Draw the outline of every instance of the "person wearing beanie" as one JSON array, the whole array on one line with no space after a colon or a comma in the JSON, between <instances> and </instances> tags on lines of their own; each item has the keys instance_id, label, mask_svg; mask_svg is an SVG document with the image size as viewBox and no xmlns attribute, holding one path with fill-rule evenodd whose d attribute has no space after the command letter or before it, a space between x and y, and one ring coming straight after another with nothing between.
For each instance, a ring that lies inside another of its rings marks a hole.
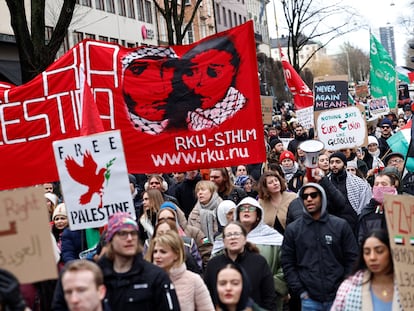
<instances>
[{"instance_id":1,"label":"person wearing beanie","mask_svg":"<svg viewBox=\"0 0 414 311\"><path fill-rule=\"evenodd\" d=\"M53 212L58 203L58 198L55 194L50 192L43 193L46 200L46 204L50 219L49 218L50 222L52 220Z\"/></svg>"},{"instance_id":2,"label":"person wearing beanie","mask_svg":"<svg viewBox=\"0 0 414 311\"><path fill-rule=\"evenodd\" d=\"M274 163L279 164L279 157L282 152L283 152L284 148L284 146L282 142L279 138L273 138L269 143L269 147L270 149L267 155L267 162L270 163Z\"/></svg>"},{"instance_id":3,"label":"person wearing beanie","mask_svg":"<svg viewBox=\"0 0 414 311\"><path fill-rule=\"evenodd\" d=\"M341 193L346 194L347 202L354 210L358 215L360 214L362 209L369 201L372 195L370 186L367 181L353 174L347 173L346 168L347 161L346 157L343 153L338 151L331 154L329 160L330 170L330 174L328 174L328 177L331 181Z\"/></svg>"},{"instance_id":4,"label":"person wearing beanie","mask_svg":"<svg viewBox=\"0 0 414 311\"><path fill-rule=\"evenodd\" d=\"M65 203L62 203L58 204L53 213L51 230L54 237L56 241L59 251L61 251L62 241L62 235L65 228L68 228L68 222L67 213L65 205Z\"/></svg>"},{"instance_id":5,"label":"person wearing beanie","mask_svg":"<svg viewBox=\"0 0 414 311\"><path fill-rule=\"evenodd\" d=\"M327 212L327 198L324 188L316 183L308 183L299 190L298 195L303 204L302 217L287 226L285 231L281 253L281 262L286 281L293 297L300 297L303 310L329 310L335 298L336 292L343 279L351 273L354 263L358 256L358 248L354 234L346 221ZM322 255L315 256L315 250Z\"/></svg>"},{"instance_id":6,"label":"person wearing beanie","mask_svg":"<svg viewBox=\"0 0 414 311\"><path fill-rule=\"evenodd\" d=\"M133 311L137 310L150 311L154 310L159 311L176 311L180 310L179 304L173 284L166 273L160 268L144 260L142 254L142 248L138 238L138 225L136 221L130 214L122 212L118 212L109 217L105 240L107 243L107 249L105 253L97 262L102 270L104 277L104 284L107 289L105 299L112 310ZM67 310L66 304L64 299L60 281L55 293L55 299L52 305L52 310Z\"/></svg>"},{"instance_id":7,"label":"person wearing beanie","mask_svg":"<svg viewBox=\"0 0 414 311\"><path fill-rule=\"evenodd\" d=\"M380 151L378 139L375 136L369 135L368 138L367 153L366 151L363 159L364 161L367 165L369 170L368 171L366 177L371 186L373 185L375 177L385 166L380 157L381 151Z\"/></svg>"},{"instance_id":8,"label":"person wearing beanie","mask_svg":"<svg viewBox=\"0 0 414 311\"><path fill-rule=\"evenodd\" d=\"M279 158L280 166L284 174L285 179L289 190L296 193L303 185L303 179L305 175L305 171L301 170L298 163L296 161L294 154L290 151L287 150L282 152Z\"/></svg>"},{"instance_id":9,"label":"person wearing beanie","mask_svg":"<svg viewBox=\"0 0 414 311\"><path fill-rule=\"evenodd\" d=\"M380 153L379 157L382 158L388 153L390 148L387 142L387 140L392 134L392 122L387 118L385 118L381 121L380 126L381 134L378 140L379 145Z\"/></svg>"}]
</instances>

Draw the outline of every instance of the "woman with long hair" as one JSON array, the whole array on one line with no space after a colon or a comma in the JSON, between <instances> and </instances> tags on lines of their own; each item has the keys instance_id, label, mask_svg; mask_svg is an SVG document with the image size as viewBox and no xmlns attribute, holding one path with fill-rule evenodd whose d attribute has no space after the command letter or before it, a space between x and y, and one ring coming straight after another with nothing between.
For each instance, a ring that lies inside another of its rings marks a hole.
<instances>
[{"instance_id":1,"label":"woman with long hair","mask_svg":"<svg viewBox=\"0 0 414 311\"><path fill-rule=\"evenodd\" d=\"M394 269L388 233L384 230L372 230L364 239L361 245L359 257L352 275L345 280L340 286L337 292L336 297L331 310L335 311L350 310L371 310L375 311L380 310L388 310L392 311L397 310L402 310L395 280Z\"/></svg>"},{"instance_id":2,"label":"woman with long hair","mask_svg":"<svg viewBox=\"0 0 414 311\"><path fill-rule=\"evenodd\" d=\"M259 203L262 207L264 212L263 219L266 224L276 229L279 233L283 234L286 227L286 221L289 204L297 197L296 193L286 191L287 189L285 180L278 174L272 171L267 171L260 177L258 185L259 199Z\"/></svg>"},{"instance_id":3,"label":"woman with long hair","mask_svg":"<svg viewBox=\"0 0 414 311\"><path fill-rule=\"evenodd\" d=\"M139 229L141 241L145 241L147 239L152 237L157 218L157 214L160 209L161 204L165 201L160 190L156 189L149 189L143 192L143 204L142 208L141 215L138 215L139 219L139 225L140 231Z\"/></svg>"},{"instance_id":4,"label":"woman with long hair","mask_svg":"<svg viewBox=\"0 0 414 311\"><path fill-rule=\"evenodd\" d=\"M251 287L245 274L242 268L235 264L230 263L220 269L217 274L217 280L215 290L216 288L215 294L217 302L216 305L216 311L257 311L262 310L249 296Z\"/></svg>"},{"instance_id":5,"label":"woman with long hair","mask_svg":"<svg viewBox=\"0 0 414 311\"><path fill-rule=\"evenodd\" d=\"M181 311L210 311L215 310L207 288L200 276L197 274L187 270L185 262L185 253L183 241L176 231L171 230L157 236L152 239L148 250L144 258L166 271L174 285L180 306Z\"/></svg>"}]
</instances>

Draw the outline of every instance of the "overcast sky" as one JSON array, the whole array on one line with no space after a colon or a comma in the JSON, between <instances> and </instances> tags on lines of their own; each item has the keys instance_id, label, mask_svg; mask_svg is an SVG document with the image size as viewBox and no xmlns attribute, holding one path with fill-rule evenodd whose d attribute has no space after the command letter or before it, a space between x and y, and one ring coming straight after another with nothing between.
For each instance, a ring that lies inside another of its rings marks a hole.
<instances>
[{"instance_id":1,"label":"overcast sky","mask_svg":"<svg viewBox=\"0 0 414 311\"><path fill-rule=\"evenodd\" d=\"M404 53L404 45L408 40L407 31L398 25L398 21L405 12L412 12L412 10L407 10L408 5L414 0L343 0L341 4L350 6L356 9L370 27L374 35L379 39L379 27L394 26L395 43L397 59L397 65L403 65ZM367 26L365 29L349 34L331 42L328 47L328 53L332 54L338 51L338 47L344 42L348 41L369 53L369 31ZM274 13L275 6L277 18L278 16L279 35L288 34L283 29L284 17L281 7L280 0L272 0L267 6L267 13L269 24L270 37L275 39L276 35Z\"/></svg>"}]
</instances>

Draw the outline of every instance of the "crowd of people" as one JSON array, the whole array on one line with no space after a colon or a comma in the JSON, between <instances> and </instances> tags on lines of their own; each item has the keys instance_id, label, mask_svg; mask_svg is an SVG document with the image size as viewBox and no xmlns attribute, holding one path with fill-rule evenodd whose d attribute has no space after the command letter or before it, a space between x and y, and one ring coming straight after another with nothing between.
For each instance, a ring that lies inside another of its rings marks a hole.
<instances>
[{"instance_id":1,"label":"crowd of people","mask_svg":"<svg viewBox=\"0 0 414 311\"><path fill-rule=\"evenodd\" d=\"M57 268L60 273L59 280L55 280L17 286L17 280L6 271L0 271L0 302L14 310L22 310L26 307L36 310L210 310L401 310L384 213L384 194L414 194L414 175L404 167L405 156L391 151L386 140L392 133L392 122L386 116L370 134L367 146L332 151L322 150L318 157L318 167L309 172L304 163L306 154L301 150L301 143L314 138L314 133L295 122L281 121L266 129L267 158L265 163L163 174L128 174L136 216L123 213L113 214L104 228L71 231L68 224L66 207L57 183L44 184L46 205L50 219L51 238L55 246ZM286 138L291 139L287 146L281 142ZM12 300L9 293L16 292Z\"/></svg>"}]
</instances>

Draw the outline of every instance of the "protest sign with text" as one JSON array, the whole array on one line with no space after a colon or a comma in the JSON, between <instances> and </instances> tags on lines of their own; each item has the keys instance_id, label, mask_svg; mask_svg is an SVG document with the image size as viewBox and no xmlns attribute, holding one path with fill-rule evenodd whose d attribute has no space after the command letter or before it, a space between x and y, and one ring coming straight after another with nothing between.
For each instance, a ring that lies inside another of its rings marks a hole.
<instances>
[{"instance_id":1,"label":"protest sign with text","mask_svg":"<svg viewBox=\"0 0 414 311\"><path fill-rule=\"evenodd\" d=\"M358 105L344 108L332 109L316 112L315 115L315 119L316 131L318 139L323 142L326 150L337 150L358 147L367 144L367 130L365 118L365 112L363 108Z\"/></svg>"},{"instance_id":2,"label":"protest sign with text","mask_svg":"<svg viewBox=\"0 0 414 311\"><path fill-rule=\"evenodd\" d=\"M400 299L404 311L414 310L414 197L406 195L392 195L384 194L384 203L386 219L393 259L395 277L398 283Z\"/></svg>"},{"instance_id":3,"label":"protest sign with text","mask_svg":"<svg viewBox=\"0 0 414 311\"><path fill-rule=\"evenodd\" d=\"M30 283L57 278L57 264L52 244L53 237L50 231L49 217L45 200L43 187L32 187L0 192L0 268L5 269L15 274L21 283Z\"/></svg>"},{"instance_id":4,"label":"protest sign with text","mask_svg":"<svg viewBox=\"0 0 414 311\"><path fill-rule=\"evenodd\" d=\"M321 77L316 77L314 81L314 111L319 111L327 109L339 108L348 106L348 87L347 76L325 76Z\"/></svg>"},{"instance_id":5,"label":"protest sign with text","mask_svg":"<svg viewBox=\"0 0 414 311\"><path fill-rule=\"evenodd\" d=\"M135 211L129 184L120 130L58 141L53 143L54 152L67 209L70 230L101 227L107 223L109 216L117 212L128 212L135 217Z\"/></svg>"}]
</instances>

